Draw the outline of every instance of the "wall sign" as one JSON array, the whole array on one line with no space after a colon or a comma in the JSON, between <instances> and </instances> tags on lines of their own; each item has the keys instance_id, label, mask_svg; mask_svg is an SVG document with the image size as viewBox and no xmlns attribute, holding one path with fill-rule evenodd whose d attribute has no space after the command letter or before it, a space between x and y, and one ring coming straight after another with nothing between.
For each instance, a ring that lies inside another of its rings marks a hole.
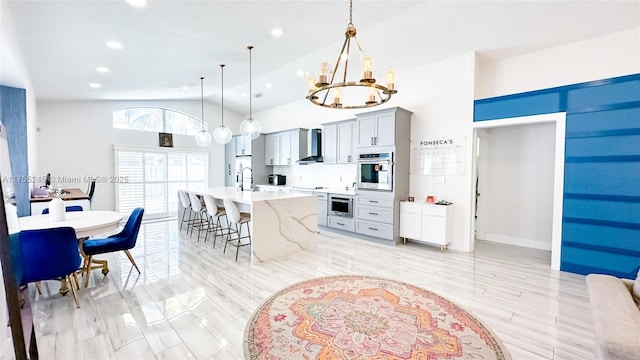
<instances>
[{"instance_id":1,"label":"wall sign","mask_svg":"<svg viewBox=\"0 0 640 360\"><path fill-rule=\"evenodd\" d=\"M464 149L465 139L439 138L434 139L425 139L412 142L411 147L411 157L412 163L411 170L411 174L428 175L464 175L464 166L465 162L464 155Z\"/></svg>"}]
</instances>

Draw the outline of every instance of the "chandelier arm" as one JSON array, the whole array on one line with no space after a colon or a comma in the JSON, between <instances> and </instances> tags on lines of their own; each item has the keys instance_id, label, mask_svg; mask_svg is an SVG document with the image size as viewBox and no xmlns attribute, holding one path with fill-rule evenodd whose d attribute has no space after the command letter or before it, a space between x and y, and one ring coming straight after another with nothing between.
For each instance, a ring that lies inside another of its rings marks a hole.
<instances>
[{"instance_id":1,"label":"chandelier arm","mask_svg":"<svg viewBox=\"0 0 640 360\"><path fill-rule=\"evenodd\" d=\"M351 37L349 36L348 35L347 40L346 53L347 55L345 60L343 76L343 82L346 82L347 80L347 73L348 65L350 57L350 43Z\"/></svg>"},{"instance_id":2,"label":"chandelier arm","mask_svg":"<svg viewBox=\"0 0 640 360\"><path fill-rule=\"evenodd\" d=\"M335 68L334 66L334 71L331 77L330 83L333 83L336 74L338 69L340 60L346 48L348 52L349 36L346 36L345 41L344 41L340 52L338 58L337 57ZM346 78L342 80L346 82Z\"/></svg>"},{"instance_id":3,"label":"chandelier arm","mask_svg":"<svg viewBox=\"0 0 640 360\"><path fill-rule=\"evenodd\" d=\"M354 39L356 43L358 49L360 53L361 56L363 53L363 52L358 40L357 41L357 37L354 36Z\"/></svg>"}]
</instances>

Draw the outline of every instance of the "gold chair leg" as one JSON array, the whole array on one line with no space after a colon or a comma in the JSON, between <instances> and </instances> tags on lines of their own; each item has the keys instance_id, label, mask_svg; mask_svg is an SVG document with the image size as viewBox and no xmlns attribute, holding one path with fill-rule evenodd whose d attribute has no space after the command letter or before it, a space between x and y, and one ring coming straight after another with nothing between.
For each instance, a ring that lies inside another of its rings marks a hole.
<instances>
[{"instance_id":1,"label":"gold chair leg","mask_svg":"<svg viewBox=\"0 0 640 360\"><path fill-rule=\"evenodd\" d=\"M84 287L87 288L88 286L89 279L91 267L92 256L88 256L85 260L86 261L85 274L84 283Z\"/></svg>"},{"instance_id":2,"label":"gold chair leg","mask_svg":"<svg viewBox=\"0 0 640 360\"><path fill-rule=\"evenodd\" d=\"M42 292L41 289L41 285L40 281L36 282L35 281L35 286L37 290L38 294L40 294L41 296Z\"/></svg>"},{"instance_id":3,"label":"gold chair leg","mask_svg":"<svg viewBox=\"0 0 640 360\"><path fill-rule=\"evenodd\" d=\"M240 228L238 230L238 226L236 223L236 229L238 238L237 239L236 250L236 254L235 261L239 260L238 259L239 250L241 242L241 238L242 224L240 224Z\"/></svg>"},{"instance_id":4,"label":"gold chair leg","mask_svg":"<svg viewBox=\"0 0 640 360\"><path fill-rule=\"evenodd\" d=\"M75 272L65 277L68 279L74 299L77 308L80 308L79 301L78 299L76 286L77 282L77 278Z\"/></svg>"},{"instance_id":5,"label":"gold chair leg","mask_svg":"<svg viewBox=\"0 0 640 360\"><path fill-rule=\"evenodd\" d=\"M130 250L124 250L125 254L126 254L130 261L136 269L137 270L140 275L141 273L137 265L129 251Z\"/></svg>"}]
</instances>

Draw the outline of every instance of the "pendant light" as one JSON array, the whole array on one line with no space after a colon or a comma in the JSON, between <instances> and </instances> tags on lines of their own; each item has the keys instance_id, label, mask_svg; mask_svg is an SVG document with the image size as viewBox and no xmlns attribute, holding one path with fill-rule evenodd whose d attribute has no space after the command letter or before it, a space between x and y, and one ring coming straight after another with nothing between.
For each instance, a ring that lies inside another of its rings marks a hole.
<instances>
[{"instance_id":1,"label":"pendant light","mask_svg":"<svg viewBox=\"0 0 640 360\"><path fill-rule=\"evenodd\" d=\"M216 142L220 144L225 144L229 143L232 137L232 133L230 129L224 125L224 78L223 71L225 64L220 64L221 72L221 125L215 129L213 133L213 137Z\"/></svg>"},{"instance_id":2,"label":"pendant light","mask_svg":"<svg viewBox=\"0 0 640 360\"><path fill-rule=\"evenodd\" d=\"M252 89L251 66L252 65L251 52L254 46L246 46L249 51L249 84L250 88L249 93L249 117L243 121L240 125L240 133L244 136L250 136L252 140L258 138L261 132L261 126L257 121L252 118Z\"/></svg>"},{"instance_id":3,"label":"pendant light","mask_svg":"<svg viewBox=\"0 0 640 360\"><path fill-rule=\"evenodd\" d=\"M204 117L204 106L203 85L203 81L204 77L200 77L201 83L201 111L202 115L201 119L202 123L202 130L195 134L195 141L197 145L204 147L210 145L212 141L212 136L206 130L205 122Z\"/></svg>"}]
</instances>

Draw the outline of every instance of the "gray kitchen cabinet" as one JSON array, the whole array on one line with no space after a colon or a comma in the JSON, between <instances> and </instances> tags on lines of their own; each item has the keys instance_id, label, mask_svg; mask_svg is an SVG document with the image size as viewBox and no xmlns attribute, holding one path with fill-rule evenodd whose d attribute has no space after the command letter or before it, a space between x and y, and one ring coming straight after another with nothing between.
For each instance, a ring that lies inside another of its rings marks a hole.
<instances>
[{"instance_id":1,"label":"gray kitchen cabinet","mask_svg":"<svg viewBox=\"0 0 640 360\"><path fill-rule=\"evenodd\" d=\"M230 187L235 186L236 180L236 154L235 141L236 137L232 137L231 141L225 145L225 186Z\"/></svg>"},{"instance_id":2,"label":"gray kitchen cabinet","mask_svg":"<svg viewBox=\"0 0 640 360\"><path fill-rule=\"evenodd\" d=\"M324 124L323 125L323 162L326 164L352 164L356 163L356 151L357 137L356 120L349 120Z\"/></svg>"},{"instance_id":3,"label":"gray kitchen cabinet","mask_svg":"<svg viewBox=\"0 0 640 360\"><path fill-rule=\"evenodd\" d=\"M252 139L248 136L236 135L232 137L235 139L235 155L238 156L252 155Z\"/></svg>"},{"instance_id":4,"label":"gray kitchen cabinet","mask_svg":"<svg viewBox=\"0 0 640 360\"><path fill-rule=\"evenodd\" d=\"M281 165L280 152L280 133L275 133L273 134L269 134L265 136L265 165Z\"/></svg>"},{"instance_id":5,"label":"gray kitchen cabinet","mask_svg":"<svg viewBox=\"0 0 640 360\"><path fill-rule=\"evenodd\" d=\"M358 117L358 146L362 147L367 146L386 146L395 144L395 112L387 112Z\"/></svg>"},{"instance_id":6,"label":"gray kitchen cabinet","mask_svg":"<svg viewBox=\"0 0 640 360\"><path fill-rule=\"evenodd\" d=\"M327 226L328 224L328 193L316 193L317 197L317 213L318 225Z\"/></svg>"},{"instance_id":7,"label":"gray kitchen cabinet","mask_svg":"<svg viewBox=\"0 0 640 360\"><path fill-rule=\"evenodd\" d=\"M323 143L322 148L323 164L333 164L337 163L337 124L327 124L323 126L323 130L322 141Z\"/></svg>"},{"instance_id":8,"label":"gray kitchen cabinet","mask_svg":"<svg viewBox=\"0 0 640 360\"><path fill-rule=\"evenodd\" d=\"M357 152L356 147L357 141L357 136L356 121L350 121L337 124L337 163L346 164L356 163Z\"/></svg>"}]
</instances>

